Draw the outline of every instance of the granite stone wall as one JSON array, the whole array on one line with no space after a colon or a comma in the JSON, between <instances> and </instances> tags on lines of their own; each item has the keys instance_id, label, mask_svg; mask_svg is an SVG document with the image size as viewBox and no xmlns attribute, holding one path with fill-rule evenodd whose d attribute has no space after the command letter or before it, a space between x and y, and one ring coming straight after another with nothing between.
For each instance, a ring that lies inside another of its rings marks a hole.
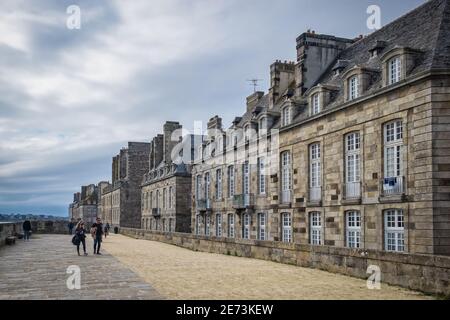
<instances>
[{"instance_id":1,"label":"granite stone wall","mask_svg":"<svg viewBox=\"0 0 450 320\"><path fill-rule=\"evenodd\" d=\"M121 228L120 232L124 235L135 238L161 242L179 246L190 250L253 258L306 267L314 268L364 279L366 279L371 275L367 271L368 267L374 265L379 267L381 271L381 282L435 295L450 295L450 257L443 256L386 252L373 250L341 248L330 246L313 246L301 244L293 244L278 242L207 237L181 233L167 233L137 229Z\"/></svg>"},{"instance_id":2,"label":"granite stone wall","mask_svg":"<svg viewBox=\"0 0 450 320\"><path fill-rule=\"evenodd\" d=\"M68 221L31 221L32 229L32 233L37 234L68 234ZM5 245L5 239L10 236L13 236L17 234L23 234L22 226L23 222L12 222L10 223L0 223L0 246Z\"/></svg>"}]
</instances>

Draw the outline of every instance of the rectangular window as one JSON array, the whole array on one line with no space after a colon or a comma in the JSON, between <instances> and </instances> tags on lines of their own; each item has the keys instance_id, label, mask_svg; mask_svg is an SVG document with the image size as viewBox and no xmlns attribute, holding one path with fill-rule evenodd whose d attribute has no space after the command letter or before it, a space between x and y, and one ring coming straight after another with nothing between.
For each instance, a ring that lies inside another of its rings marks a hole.
<instances>
[{"instance_id":1,"label":"rectangular window","mask_svg":"<svg viewBox=\"0 0 450 320\"><path fill-rule=\"evenodd\" d=\"M246 195L250 194L250 166L248 161L246 161L243 165L243 193Z\"/></svg>"},{"instance_id":2,"label":"rectangular window","mask_svg":"<svg viewBox=\"0 0 450 320\"><path fill-rule=\"evenodd\" d=\"M209 200L210 196L210 173L208 172L206 173L205 174L205 199L208 200Z\"/></svg>"},{"instance_id":3,"label":"rectangular window","mask_svg":"<svg viewBox=\"0 0 450 320\"><path fill-rule=\"evenodd\" d=\"M229 214L228 217L228 237L230 238L234 238L235 236L235 215L233 214Z\"/></svg>"},{"instance_id":4,"label":"rectangular window","mask_svg":"<svg viewBox=\"0 0 450 320\"><path fill-rule=\"evenodd\" d=\"M221 169L217 169L216 172L216 200L221 200L222 198L222 171Z\"/></svg>"},{"instance_id":5,"label":"rectangular window","mask_svg":"<svg viewBox=\"0 0 450 320\"><path fill-rule=\"evenodd\" d=\"M205 234L206 236L210 236L210 224L211 222L210 215L207 215L205 219Z\"/></svg>"},{"instance_id":6,"label":"rectangular window","mask_svg":"<svg viewBox=\"0 0 450 320\"><path fill-rule=\"evenodd\" d=\"M322 243L322 232L321 213L319 212L313 212L311 213L310 214L310 243L313 245L321 245Z\"/></svg>"},{"instance_id":7,"label":"rectangular window","mask_svg":"<svg viewBox=\"0 0 450 320\"><path fill-rule=\"evenodd\" d=\"M243 221L243 239L250 239L250 215L248 214L244 214Z\"/></svg>"},{"instance_id":8,"label":"rectangular window","mask_svg":"<svg viewBox=\"0 0 450 320\"><path fill-rule=\"evenodd\" d=\"M310 201L316 201L321 200L321 153L320 144L317 143L310 146Z\"/></svg>"},{"instance_id":9,"label":"rectangular window","mask_svg":"<svg viewBox=\"0 0 450 320\"><path fill-rule=\"evenodd\" d=\"M289 213L283 213L282 216L282 241L285 242L289 243L292 242L292 223L291 214Z\"/></svg>"},{"instance_id":10,"label":"rectangular window","mask_svg":"<svg viewBox=\"0 0 450 320\"><path fill-rule=\"evenodd\" d=\"M202 222L202 216L200 215L196 215L196 235L200 235L201 226Z\"/></svg>"},{"instance_id":11,"label":"rectangular window","mask_svg":"<svg viewBox=\"0 0 450 320\"><path fill-rule=\"evenodd\" d=\"M388 69L389 75L389 84L394 84L400 81L401 77L401 61L400 57L395 57L389 61L389 67L388 65L389 71Z\"/></svg>"},{"instance_id":12,"label":"rectangular window","mask_svg":"<svg viewBox=\"0 0 450 320\"><path fill-rule=\"evenodd\" d=\"M235 187L234 170L234 166L229 166L228 169L228 194L230 198L234 196L235 191Z\"/></svg>"},{"instance_id":13,"label":"rectangular window","mask_svg":"<svg viewBox=\"0 0 450 320\"><path fill-rule=\"evenodd\" d=\"M260 157L259 159L258 157L258 191L261 195L266 193L265 166L265 159L264 157Z\"/></svg>"},{"instance_id":14,"label":"rectangular window","mask_svg":"<svg viewBox=\"0 0 450 320\"><path fill-rule=\"evenodd\" d=\"M263 213L259 213L258 216L258 240L266 240L266 215Z\"/></svg>"},{"instance_id":15,"label":"rectangular window","mask_svg":"<svg viewBox=\"0 0 450 320\"><path fill-rule=\"evenodd\" d=\"M401 120L398 120L385 124L384 129L384 177L386 181L383 183L385 191L399 192L403 192L403 153L403 124Z\"/></svg>"},{"instance_id":16,"label":"rectangular window","mask_svg":"<svg viewBox=\"0 0 450 320\"><path fill-rule=\"evenodd\" d=\"M222 216L219 212L219 214L216 214L216 237L222 237Z\"/></svg>"},{"instance_id":17,"label":"rectangular window","mask_svg":"<svg viewBox=\"0 0 450 320\"><path fill-rule=\"evenodd\" d=\"M173 193L173 187L169 187L169 193L168 198L169 204L169 208L172 209L173 205L172 201Z\"/></svg>"},{"instance_id":18,"label":"rectangular window","mask_svg":"<svg viewBox=\"0 0 450 320\"><path fill-rule=\"evenodd\" d=\"M349 211L346 215L346 239L347 247L352 248L360 248L361 246L361 216L359 212L355 211Z\"/></svg>"},{"instance_id":19,"label":"rectangular window","mask_svg":"<svg viewBox=\"0 0 450 320\"><path fill-rule=\"evenodd\" d=\"M289 107L285 107L283 110L283 126L286 126L290 124L291 122L291 108Z\"/></svg>"},{"instance_id":20,"label":"rectangular window","mask_svg":"<svg viewBox=\"0 0 450 320\"><path fill-rule=\"evenodd\" d=\"M346 163L345 172L346 177L345 180L346 186L345 190L346 192L345 194L346 198L359 198L361 193L360 192L360 135L358 132L354 132L347 135L345 139L345 165Z\"/></svg>"},{"instance_id":21,"label":"rectangular window","mask_svg":"<svg viewBox=\"0 0 450 320\"><path fill-rule=\"evenodd\" d=\"M197 175L196 178L196 191L195 189L196 200L199 200L200 199L201 187L201 179L202 179L201 175Z\"/></svg>"},{"instance_id":22,"label":"rectangular window","mask_svg":"<svg viewBox=\"0 0 450 320\"><path fill-rule=\"evenodd\" d=\"M290 152L287 151L282 153L281 158L281 190L282 188L281 201L283 203L290 203L291 201L292 178L291 177L291 163Z\"/></svg>"},{"instance_id":23,"label":"rectangular window","mask_svg":"<svg viewBox=\"0 0 450 320\"><path fill-rule=\"evenodd\" d=\"M164 188L163 191L163 201L162 199L163 203L163 207L165 210L166 206L166 198L167 200L166 192L166 188Z\"/></svg>"},{"instance_id":24,"label":"rectangular window","mask_svg":"<svg viewBox=\"0 0 450 320\"><path fill-rule=\"evenodd\" d=\"M404 219L403 210L392 209L390 210L386 210L384 219L385 223L385 251L403 252L405 251L404 234Z\"/></svg>"},{"instance_id":25,"label":"rectangular window","mask_svg":"<svg viewBox=\"0 0 450 320\"><path fill-rule=\"evenodd\" d=\"M348 84L349 90L349 100L351 100L355 99L359 97L359 90L358 86L359 84L358 77L356 76L354 76L349 79L349 86Z\"/></svg>"},{"instance_id":26,"label":"rectangular window","mask_svg":"<svg viewBox=\"0 0 450 320\"><path fill-rule=\"evenodd\" d=\"M320 97L319 93L312 95L312 115L314 115L320 113L321 110L320 105Z\"/></svg>"}]
</instances>

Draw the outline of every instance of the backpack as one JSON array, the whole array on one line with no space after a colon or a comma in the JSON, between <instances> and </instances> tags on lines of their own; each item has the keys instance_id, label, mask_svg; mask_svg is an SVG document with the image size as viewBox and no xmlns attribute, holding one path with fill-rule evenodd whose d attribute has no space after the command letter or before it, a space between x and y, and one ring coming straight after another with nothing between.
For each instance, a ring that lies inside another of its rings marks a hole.
<instances>
[{"instance_id":1,"label":"backpack","mask_svg":"<svg viewBox=\"0 0 450 320\"><path fill-rule=\"evenodd\" d=\"M78 236L79 235L74 235L72 239L72 241L73 245L78 246L80 243L81 242Z\"/></svg>"}]
</instances>

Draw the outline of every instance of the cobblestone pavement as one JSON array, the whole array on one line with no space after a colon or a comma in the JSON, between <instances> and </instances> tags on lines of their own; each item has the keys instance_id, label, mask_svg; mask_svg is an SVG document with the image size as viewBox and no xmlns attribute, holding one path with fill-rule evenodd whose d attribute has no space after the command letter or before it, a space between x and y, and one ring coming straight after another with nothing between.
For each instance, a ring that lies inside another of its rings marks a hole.
<instances>
[{"instance_id":1,"label":"cobblestone pavement","mask_svg":"<svg viewBox=\"0 0 450 320\"><path fill-rule=\"evenodd\" d=\"M364 280L314 269L300 267L261 260L200 252L196 252L186 249L158 242L130 238L120 235L113 235L104 246L108 251L138 274L162 294L170 299L234 299L238 300L247 299L323 299L392 300L415 299L431 299L431 297L416 292L385 284L381 284L381 290L369 290Z\"/></svg>"},{"instance_id":2,"label":"cobblestone pavement","mask_svg":"<svg viewBox=\"0 0 450 320\"><path fill-rule=\"evenodd\" d=\"M15 299L33 300L38 299L68 299L72 300L101 299L162 299L163 297L149 284L115 258L103 250L103 255L93 255L92 239L88 236L87 243L88 256L77 256L76 247L71 244L71 235L33 235L31 241L25 242L18 239L15 246L5 246L0 249L0 300ZM67 279L72 275L65 272L70 265L79 265L81 272L81 290L69 290L66 285Z\"/></svg>"}]
</instances>

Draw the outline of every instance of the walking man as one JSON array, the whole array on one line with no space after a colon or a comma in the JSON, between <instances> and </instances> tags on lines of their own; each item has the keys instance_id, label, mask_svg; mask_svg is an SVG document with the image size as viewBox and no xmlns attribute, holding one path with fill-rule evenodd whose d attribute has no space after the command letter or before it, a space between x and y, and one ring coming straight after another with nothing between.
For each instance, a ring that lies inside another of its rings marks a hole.
<instances>
[{"instance_id":1,"label":"walking man","mask_svg":"<svg viewBox=\"0 0 450 320\"><path fill-rule=\"evenodd\" d=\"M94 254L96 254L101 255L100 250L102 240L103 230L103 226L101 222L101 219L97 217L96 221L97 222L93 224L91 228L91 234L94 240Z\"/></svg>"},{"instance_id":2,"label":"walking man","mask_svg":"<svg viewBox=\"0 0 450 320\"><path fill-rule=\"evenodd\" d=\"M23 226L24 237L24 241L29 241L31 230L31 222L29 220L25 220L27 221L24 221Z\"/></svg>"}]
</instances>

